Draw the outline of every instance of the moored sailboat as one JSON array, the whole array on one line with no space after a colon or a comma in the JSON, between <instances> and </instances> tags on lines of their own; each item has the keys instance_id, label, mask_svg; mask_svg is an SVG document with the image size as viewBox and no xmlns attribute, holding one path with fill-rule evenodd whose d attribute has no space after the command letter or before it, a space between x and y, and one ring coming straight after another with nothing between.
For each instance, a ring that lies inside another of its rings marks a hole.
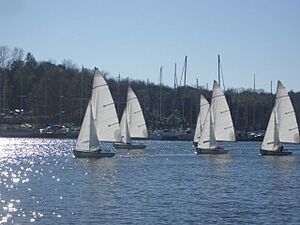
<instances>
[{"instance_id":1,"label":"moored sailboat","mask_svg":"<svg viewBox=\"0 0 300 225\"><path fill-rule=\"evenodd\" d=\"M284 87L280 81L278 81L277 86L275 105L274 106L270 117L265 135L262 144L260 151L261 155L290 155L293 153L284 149L282 143L299 143L299 132L296 118L294 109L287 91L286 91Z\"/></svg>"},{"instance_id":2,"label":"moored sailboat","mask_svg":"<svg viewBox=\"0 0 300 225\"><path fill-rule=\"evenodd\" d=\"M214 81L212 99L211 105L206 116L203 127L196 150L197 154L223 154L229 151L217 145L217 141L235 141L235 136L234 129L230 112L225 96L223 92L219 86L216 81Z\"/></svg>"},{"instance_id":3,"label":"moored sailboat","mask_svg":"<svg viewBox=\"0 0 300 225\"><path fill-rule=\"evenodd\" d=\"M137 97L133 91L131 87L128 88L127 99L127 103L123 113L120 126L121 128L121 143L114 143L113 146L117 149L142 149L146 147L146 145L144 144L133 144L131 138L147 138L148 136L147 128L141 107Z\"/></svg>"},{"instance_id":4,"label":"moored sailboat","mask_svg":"<svg viewBox=\"0 0 300 225\"><path fill-rule=\"evenodd\" d=\"M115 106L108 86L106 82L103 77L96 68L94 78L92 95L88 105L86 111L80 131L79 135L74 152L75 157L94 158L113 157L116 153L108 152L104 152L99 145L99 141L116 141L120 140L120 131L118 119L116 113Z\"/></svg>"}]
</instances>

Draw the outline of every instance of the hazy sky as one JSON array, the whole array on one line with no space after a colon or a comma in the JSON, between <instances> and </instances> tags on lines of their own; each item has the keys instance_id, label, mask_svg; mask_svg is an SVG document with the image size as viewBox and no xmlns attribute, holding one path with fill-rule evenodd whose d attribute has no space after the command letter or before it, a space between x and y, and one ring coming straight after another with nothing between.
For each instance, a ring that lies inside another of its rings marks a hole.
<instances>
[{"instance_id":1,"label":"hazy sky","mask_svg":"<svg viewBox=\"0 0 300 225\"><path fill-rule=\"evenodd\" d=\"M188 63L187 80L189 85L195 85L197 77L201 85L208 83L210 89L214 79L217 79L217 54L221 55L225 86L237 88L242 87L253 88L253 74L256 73L256 87L269 91L271 79L275 83L279 78L288 90L300 91L300 0L294 0L193 0L109 0L105 1L95 0L0 0L0 46L17 47L23 48L25 52L30 52L39 60L53 60L57 63L61 63L63 59L70 59L79 66L83 65L89 68L97 67L108 72L115 77L120 73L122 77L126 77L157 82L159 74L159 68L163 65L163 83L173 85L174 63L179 64L177 73L180 78L185 55L188 55Z\"/></svg>"}]
</instances>

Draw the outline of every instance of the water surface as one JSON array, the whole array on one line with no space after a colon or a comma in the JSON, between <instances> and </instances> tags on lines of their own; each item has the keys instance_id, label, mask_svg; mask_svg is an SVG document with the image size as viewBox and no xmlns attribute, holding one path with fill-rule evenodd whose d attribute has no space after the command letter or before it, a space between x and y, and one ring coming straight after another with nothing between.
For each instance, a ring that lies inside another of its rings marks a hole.
<instances>
[{"instance_id":1,"label":"water surface","mask_svg":"<svg viewBox=\"0 0 300 225\"><path fill-rule=\"evenodd\" d=\"M115 158L99 159L78 159L73 157L72 151L76 140L68 139L64 140L48 139L0 138L0 223L29 224L159 224L300 224L300 145L288 145L289 149L293 149L293 156L277 157L264 157L258 155L260 142L221 143L229 150L229 154L221 155L195 155L195 151L190 142L146 141L147 148L143 150L117 150ZM111 144L105 143L103 147L114 151Z\"/></svg>"}]
</instances>

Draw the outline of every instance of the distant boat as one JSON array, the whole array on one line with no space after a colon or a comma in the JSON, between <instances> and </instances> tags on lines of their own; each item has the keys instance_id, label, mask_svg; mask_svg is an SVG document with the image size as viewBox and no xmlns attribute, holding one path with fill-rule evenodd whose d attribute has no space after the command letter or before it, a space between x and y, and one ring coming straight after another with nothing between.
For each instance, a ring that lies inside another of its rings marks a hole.
<instances>
[{"instance_id":1,"label":"distant boat","mask_svg":"<svg viewBox=\"0 0 300 225\"><path fill-rule=\"evenodd\" d=\"M205 119L207 114L209 110L210 105L206 99L202 94L200 97L200 105L199 110L196 127L195 130L193 144L195 146L197 146L198 142L202 132L204 124Z\"/></svg>"},{"instance_id":2,"label":"distant boat","mask_svg":"<svg viewBox=\"0 0 300 225\"><path fill-rule=\"evenodd\" d=\"M127 103L122 116L120 125L121 131L121 143L114 143L113 146L117 149L142 149L146 147L146 145L142 144L132 144L131 138L147 138L148 134L146 125L141 107L137 97L131 88L131 87L128 88L127 99Z\"/></svg>"},{"instance_id":3,"label":"distant boat","mask_svg":"<svg viewBox=\"0 0 300 225\"><path fill-rule=\"evenodd\" d=\"M277 84L276 99L275 104L272 111L264 138L262 144L260 151L261 155L290 155L293 153L284 149L282 142L287 143L299 143L299 132L296 118L294 109L287 91L285 89L279 80Z\"/></svg>"},{"instance_id":4,"label":"distant boat","mask_svg":"<svg viewBox=\"0 0 300 225\"><path fill-rule=\"evenodd\" d=\"M214 80L212 99L211 105L207 113L204 123L202 132L200 136L196 150L197 154L223 154L229 151L217 145L217 141L235 141L235 136L234 129L230 112L225 96L219 85Z\"/></svg>"},{"instance_id":5,"label":"distant boat","mask_svg":"<svg viewBox=\"0 0 300 225\"><path fill-rule=\"evenodd\" d=\"M99 145L99 141L120 141L120 129L114 103L108 86L106 82L100 73L96 68L94 77L92 95L88 105L86 111L80 131L79 135L74 152L75 157L90 158L94 158L113 157L116 153L108 152L104 152Z\"/></svg>"}]
</instances>

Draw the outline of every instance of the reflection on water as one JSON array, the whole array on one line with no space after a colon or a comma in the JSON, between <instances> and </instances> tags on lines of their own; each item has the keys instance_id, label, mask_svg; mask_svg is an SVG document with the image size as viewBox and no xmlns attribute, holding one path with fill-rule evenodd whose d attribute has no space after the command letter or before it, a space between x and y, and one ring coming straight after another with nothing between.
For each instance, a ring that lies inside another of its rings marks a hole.
<instances>
[{"instance_id":1,"label":"reflection on water","mask_svg":"<svg viewBox=\"0 0 300 225\"><path fill-rule=\"evenodd\" d=\"M249 143L245 142L224 144L230 153L222 155L194 155L195 151L189 142L174 142L146 141L147 148L140 150L116 150L115 158L99 159L74 159L72 152L76 140L0 138L0 224L4 223L27 224L31 223L46 224L246 224L300 224L300 218L298 214L300 210L300 176L299 172L300 162L300 147L295 145L293 155L285 157L262 157L258 155L260 143ZM112 144L104 143L104 147L112 150Z\"/></svg>"}]
</instances>

